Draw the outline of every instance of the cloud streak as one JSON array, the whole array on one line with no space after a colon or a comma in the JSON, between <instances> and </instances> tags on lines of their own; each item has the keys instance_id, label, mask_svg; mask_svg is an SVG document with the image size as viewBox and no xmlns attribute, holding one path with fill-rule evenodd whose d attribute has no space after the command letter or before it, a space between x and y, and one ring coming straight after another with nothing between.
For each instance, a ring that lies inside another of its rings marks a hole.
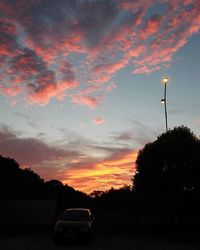
<instances>
[{"instance_id":1,"label":"cloud streak","mask_svg":"<svg viewBox=\"0 0 200 250\"><path fill-rule=\"evenodd\" d=\"M133 176L135 168L134 163L137 156L137 151L133 150L125 150L119 149L117 152L106 159L104 159L94 162L87 163L83 163L79 166L71 168L63 173L63 181L74 187L82 190L85 192L89 193L93 190L107 190L111 187L118 188L131 183L131 179Z\"/></svg>"},{"instance_id":2,"label":"cloud streak","mask_svg":"<svg viewBox=\"0 0 200 250\"><path fill-rule=\"evenodd\" d=\"M124 145L123 146L119 145L115 142L115 147L111 146L103 146L94 142L85 140L84 138L74 135L73 138L69 137L61 142L60 143L48 144L40 138L25 137L20 133L12 130L8 127L2 125L0 128L0 154L6 157L14 158L19 163L21 167L29 167L46 180L57 179L77 189L88 193L96 189L106 190L113 186L113 187L118 188L131 183L131 178L134 173L134 163L137 156L137 150Z\"/></svg>"},{"instance_id":3,"label":"cloud streak","mask_svg":"<svg viewBox=\"0 0 200 250\"><path fill-rule=\"evenodd\" d=\"M127 0L104 0L100 1L80 0L59 1L51 0L30 1L20 0L1 0L0 5L0 62L1 66L0 75L0 93L13 100L22 100L31 105L46 105L53 99L62 100L67 97L75 104L87 106L91 108L97 107L103 100L112 79L117 73L128 65L132 65L132 74L147 74L168 66L174 59L176 52L186 44L191 36L199 32L200 28L200 2L196 0L172 1L166 0L162 1L148 0L137 1Z\"/></svg>"},{"instance_id":4,"label":"cloud streak","mask_svg":"<svg viewBox=\"0 0 200 250\"><path fill-rule=\"evenodd\" d=\"M11 157L15 159L19 162L21 166L25 167L26 166L36 166L45 164L47 162L53 162L50 164L58 163L62 160L66 158L71 159L78 157L79 153L74 151L66 150L62 149L58 147L52 146L47 145L46 143L39 139L27 137L23 137L5 126L0 129L0 150L1 154L7 157Z\"/></svg>"}]
</instances>

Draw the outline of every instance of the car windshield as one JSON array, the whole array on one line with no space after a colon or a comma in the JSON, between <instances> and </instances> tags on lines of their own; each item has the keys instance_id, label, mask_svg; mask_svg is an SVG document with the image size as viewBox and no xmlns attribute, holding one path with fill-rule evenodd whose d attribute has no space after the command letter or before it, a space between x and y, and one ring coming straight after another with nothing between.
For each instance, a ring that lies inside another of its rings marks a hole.
<instances>
[{"instance_id":1,"label":"car windshield","mask_svg":"<svg viewBox=\"0 0 200 250\"><path fill-rule=\"evenodd\" d=\"M60 219L62 220L73 221L88 221L89 219L89 214L87 210L67 210L61 215Z\"/></svg>"}]
</instances>

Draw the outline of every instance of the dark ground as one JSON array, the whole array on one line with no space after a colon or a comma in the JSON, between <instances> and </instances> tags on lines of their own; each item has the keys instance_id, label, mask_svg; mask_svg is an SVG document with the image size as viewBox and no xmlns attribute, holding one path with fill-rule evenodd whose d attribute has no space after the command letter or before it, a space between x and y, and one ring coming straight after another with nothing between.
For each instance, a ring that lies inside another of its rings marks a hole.
<instances>
[{"instance_id":1,"label":"dark ground","mask_svg":"<svg viewBox=\"0 0 200 250\"><path fill-rule=\"evenodd\" d=\"M97 235L93 241L90 245L86 245L73 241L70 243L65 242L60 245L55 245L50 235L39 234L29 235L3 235L0 236L0 250L60 250L64 249L71 250L82 250L86 249L95 250L150 250L200 250L200 242L197 238L189 237L177 237L177 239L175 235L169 237L166 235L143 236L139 235L119 235L121 236L113 235Z\"/></svg>"}]
</instances>

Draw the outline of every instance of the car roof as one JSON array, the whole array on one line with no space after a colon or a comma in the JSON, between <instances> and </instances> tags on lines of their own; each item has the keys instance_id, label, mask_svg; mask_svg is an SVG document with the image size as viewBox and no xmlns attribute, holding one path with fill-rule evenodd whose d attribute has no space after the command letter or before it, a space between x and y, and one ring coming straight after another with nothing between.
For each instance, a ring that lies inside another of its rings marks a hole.
<instances>
[{"instance_id":1,"label":"car roof","mask_svg":"<svg viewBox=\"0 0 200 250\"><path fill-rule=\"evenodd\" d=\"M65 209L65 211L73 211L71 210L76 211L86 211L90 212L90 209L86 208L67 208L69 209Z\"/></svg>"}]
</instances>

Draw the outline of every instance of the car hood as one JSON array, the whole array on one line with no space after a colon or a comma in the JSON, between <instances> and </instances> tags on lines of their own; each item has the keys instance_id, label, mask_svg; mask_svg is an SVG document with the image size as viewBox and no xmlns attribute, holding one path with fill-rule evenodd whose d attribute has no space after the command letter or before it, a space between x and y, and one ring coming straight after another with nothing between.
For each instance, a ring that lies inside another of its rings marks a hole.
<instances>
[{"instance_id":1,"label":"car hood","mask_svg":"<svg viewBox=\"0 0 200 250\"><path fill-rule=\"evenodd\" d=\"M71 221L59 220L56 222L56 226L63 227L63 228L70 227L76 228L85 227L89 227L91 223L88 221Z\"/></svg>"}]
</instances>

